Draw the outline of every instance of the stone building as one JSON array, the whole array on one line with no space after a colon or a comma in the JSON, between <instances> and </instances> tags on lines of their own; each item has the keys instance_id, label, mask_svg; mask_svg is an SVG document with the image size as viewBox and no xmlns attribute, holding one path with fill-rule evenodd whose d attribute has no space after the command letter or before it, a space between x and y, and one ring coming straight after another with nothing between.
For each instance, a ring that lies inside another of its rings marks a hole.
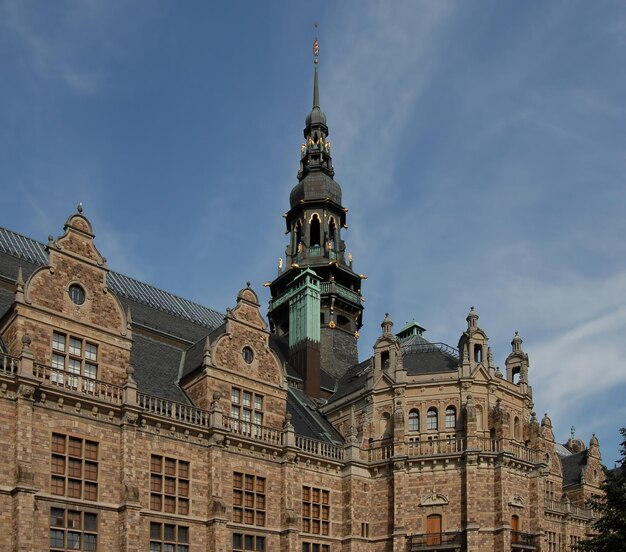
<instances>
[{"instance_id":1,"label":"stone building","mask_svg":"<svg viewBox=\"0 0 626 552\"><path fill-rule=\"evenodd\" d=\"M4 443L0 450L0 549L14 551L201 552L243 551L322 552L566 550L589 531L590 514L584 501L598 491L602 471L598 440L556 443L548 415L539 421L533 411L530 363L516 332L502 374L494 363L488 337L472 307L456 347L428 341L415 321L395 333L389 316L385 317L372 354L359 363L356 346L362 321L361 275L355 272L344 242L347 212L334 173L327 120L320 107L316 65L313 108L306 120L298 178L285 219L289 236L285 262L270 285L269 325L264 318L256 293L248 285L240 291L230 310L223 314L110 270L94 239L94 231L81 206L67 219L61 236L44 244L0 227L0 421Z\"/></svg>"}]
</instances>

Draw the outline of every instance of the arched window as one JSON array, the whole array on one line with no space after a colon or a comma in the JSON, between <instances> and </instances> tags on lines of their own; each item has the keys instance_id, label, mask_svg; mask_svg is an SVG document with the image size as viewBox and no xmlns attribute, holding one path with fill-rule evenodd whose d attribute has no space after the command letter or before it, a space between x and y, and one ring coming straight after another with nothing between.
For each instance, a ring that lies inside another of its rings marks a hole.
<instances>
[{"instance_id":1,"label":"arched window","mask_svg":"<svg viewBox=\"0 0 626 552\"><path fill-rule=\"evenodd\" d=\"M384 351L382 352L381 353L381 366L383 370L387 370L389 368L389 364L390 358L389 351Z\"/></svg>"},{"instance_id":2,"label":"arched window","mask_svg":"<svg viewBox=\"0 0 626 552\"><path fill-rule=\"evenodd\" d=\"M474 361L477 362L482 362L482 345L478 344L477 344L475 345L474 346Z\"/></svg>"},{"instance_id":3,"label":"arched window","mask_svg":"<svg viewBox=\"0 0 626 552\"><path fill-rule=\"evenodd\" d=\"M336 234L336 228L335 221L333 217L329 217L329 240L331 243L331 248L335 250Z\"/></svg>"},{"instance_id":4,"label":"arched window","mask_svg":"<svg viewBox=\"0 0 626 552\"><path fill-rule=\"evenodd\" d=\"M427 429L430 430L437 430L438 428L438 413L436 408L430 408L427 413Z\"/></svg>"},{"instance_id":5,"label":"arched window","mask_svg":"<svg viewBox=\"0 0 626 552\"><path fill-rule=\"evenodd\" d=\"M448 429L452 429L456 428L456 410L454 406L447 406L445 414L445 427Z\"/></svg>"},{"instance_id":6,"label":"arched window","mask_svg":"<svg viewBox=\"0 0 626 552\"><path fill-rule=\"evenodd\" d=\"M310 225L310 246L319 246L321 243L321 228L319 216L315 213L311 216Z\"/></svg>"},{"instance_id":7,"label":"arched window","mask_svg":"<svg viewBox=\"0 0 626 552\"><path fill-rule=\"evenodd\" d=\"M432 514L427 517L426 529L427 537L427 545L441 545L442 520L441 515L437 514Z\"/></svg>"},{"instance_id":8,"label":"arched window","mask_svg":"<svg viewBox=\"0 0 626 552\"><path fill-rule=\"evenodd\" d=\"M420 427L419 426L419 412L414 409L409 412L409 431L419 431Z\"/></svg>"},{"instance_id":9,"label":"arched window","mask_svg":"<svg viewBox=\"0 0 626 552\"><path fill-rule=\"evenodd\" d=\"M514 428L513 435L514 433L514 438L519 441L521 440L521 426L520 419L516 416L514 419Z\"/></svg>"}]
</instances>

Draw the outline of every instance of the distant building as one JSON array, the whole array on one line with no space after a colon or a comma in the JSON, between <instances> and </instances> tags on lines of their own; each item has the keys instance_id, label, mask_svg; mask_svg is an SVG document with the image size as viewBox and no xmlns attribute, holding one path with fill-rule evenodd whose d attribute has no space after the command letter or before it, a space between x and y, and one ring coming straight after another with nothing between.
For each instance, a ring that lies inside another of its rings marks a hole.
<instances>
[{"instance_id":1,"label":"distant building","mask_svg":"<svg viewBox=\"0 0 626 552\"><path fill-rule=\"evenodd\" d=\"M285 261L270 284L269 327L250 285L239 292L233 308L222 314L110 270L96 246L92 226L80 208L66 222L62 236L45 244L0 228L0 421L3 437L0 458L0 549L17 551L182 552L214 551L323 552L567 550L588 532L591 516L584 501L600 491L601 457L597 439L556 444L548 415L539 422L534 414L529 359L516 332L503 374L496 367L486 334L473 307L456 347L426 340L423 327L413 321L396 334L387 315L370 357L359 363L356 346L362 321L361 275L355 272L342 237L347 214L334 174L326 117L320 108L316 66L313 108L307 118L298 179L285 218L289 239Z\"/></svg>"}]
</instances>

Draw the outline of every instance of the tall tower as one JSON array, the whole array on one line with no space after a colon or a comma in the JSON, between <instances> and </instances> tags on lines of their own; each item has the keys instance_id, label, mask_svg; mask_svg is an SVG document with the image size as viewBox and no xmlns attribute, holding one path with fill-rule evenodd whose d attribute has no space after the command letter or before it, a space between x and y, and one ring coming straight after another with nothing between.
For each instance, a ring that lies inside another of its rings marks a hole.
<instances>
[{"instance_id":1,"label":"tall tower","mask_svg":"<svg viewBox=\"0 0 626 552\"><path fill-rule=\"evenodd\" d=\"M286 250L286 266L280 265L278 277L270 284L271 297L268 315L273 332L289 339L291 365L307 380L320 368L336 377L341 376L348 367L358 362L357 344L358 332L362 324L361 276L352 271L352 256L347 254L342 232L347 228L346 219L347 209L342 206L342 193L340 185L335 181L326 115L320 108L318 76L318 59L319 45L316 37L314 45L314 67L313 108L306 118L297 184L290 193L290 210L284 215L289 241ZM316 277L307 277L308 286L302 286L300 275L304 272ZM319 366L314 366L315 351L319 351ZM307 302L298 296L308 290ZM319 288L317 295L311 292L311 285ZM319 297L319 304L313 305L315 296ZM302 308L294 308L295 303L307 306ZM310 360L307 366L302 365L305 358Z\"/></svg>"}]
</instances>

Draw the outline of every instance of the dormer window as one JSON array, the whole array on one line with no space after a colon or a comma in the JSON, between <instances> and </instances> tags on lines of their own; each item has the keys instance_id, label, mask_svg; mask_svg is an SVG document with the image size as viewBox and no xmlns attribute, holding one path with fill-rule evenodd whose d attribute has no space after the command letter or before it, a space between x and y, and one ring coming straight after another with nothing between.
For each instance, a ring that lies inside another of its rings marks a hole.
<instances>
[{"instance_id":1,"label":"dormer window","mask_svg":"<svg viewBox=\"0 0 626 552\"><path fill-rule=\"evenodd\" d=\"M50 377L52 383L64 385L74 388L79 388L79 381L82 377L81 391L95 392L95 384L92 380L97 379L98 345L78 337L54 331L52 338L52 351L51 362L53 370Z\"/></svg>"}]
</instances>

